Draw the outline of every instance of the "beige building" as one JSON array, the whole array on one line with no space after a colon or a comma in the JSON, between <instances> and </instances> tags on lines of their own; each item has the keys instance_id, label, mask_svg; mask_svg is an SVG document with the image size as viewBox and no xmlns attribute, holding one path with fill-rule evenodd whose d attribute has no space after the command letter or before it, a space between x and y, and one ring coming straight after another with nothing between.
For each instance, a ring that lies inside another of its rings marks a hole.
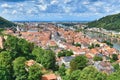
<instances>
[{"instance_id":1,"label":"beige building","mask_svg":"<svg viewBox=\"0 0 120 80\"><path fill-rule=\"evenodd\" d=\"M4 38L0 36L0 48L3 49L3 44Z\"/></svg>"}]
</instances>

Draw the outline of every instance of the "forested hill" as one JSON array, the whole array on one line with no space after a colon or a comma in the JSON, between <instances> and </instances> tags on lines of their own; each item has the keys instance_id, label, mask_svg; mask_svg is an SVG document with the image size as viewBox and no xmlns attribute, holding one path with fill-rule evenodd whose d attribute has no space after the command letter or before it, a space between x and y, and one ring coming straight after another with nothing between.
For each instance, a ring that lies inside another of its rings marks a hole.
<instances>
[{"instance_id":1,"label":"forested hill","mask_svg":"<svg viewBox=\"0 0 120 80\"><path fill-rule=\"evenodd\" d=\"M120 31L120 13L118 14L111 15L101 18L98 20L91 22L88 23L88 27L92 28L91 27L103 28L109 30L111 30Z\"/></svg>"},{"instance_id":2,"label":"forested hill","mask_svg":"<svg viewBox=\"0 0 120 80\"><path fill-rule=\"evenodd\" d=\"M15 24L1 17L0 18L0 28L11 27L14 25L15 25Z\"/></svg>"}]
</instances>

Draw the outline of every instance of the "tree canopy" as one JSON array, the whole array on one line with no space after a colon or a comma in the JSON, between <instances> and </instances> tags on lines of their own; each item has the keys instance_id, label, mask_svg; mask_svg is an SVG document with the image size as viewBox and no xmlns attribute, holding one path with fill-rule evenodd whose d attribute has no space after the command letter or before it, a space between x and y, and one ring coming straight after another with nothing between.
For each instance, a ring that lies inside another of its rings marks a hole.
<instances>
[{"instance_id":1,"label":"tree canopy","mask_svg":"<svg viewBox=\"0 0 120 80\"><path fill-rule=\"evenodd\" d=\"M119 80L120 79L120 75L118 74L120 74L120 70L117 71L113 73L109 76L108 75L107 80Z\"/></svg>"},{"instance_id":2,"label":"tree canopy","mask_svg":"<svg viewBox=\"0 0 120 80\"><path fill-rule=\"evenodd\" d=\"M13 62L13 65L14 75L16 79L17 80L27 80L28 73L27 72L25 68L25 64L26 58L24 57L20 57L16 58Z\"/></svg>"},{"instance_id":3,"label":"tree canopy","mask_svg":"<svg viewBox=\"0 0 120 80\"><path fill-rule=\"evenodd\" d=\"M29 73L28 76L28 80L40 80L42 75L41 68L39 64L35 64L31 66L30 65L28 72Z\"/></svg>"},{"instance_id":4,"label":"tree canopy","mask_svg":"<svg viewBox=\"0 0 120 80\"><path fill-rule=\"evenodd\" d=\"M91 66L87 66L89 67L84 68L81 73L79 80L106 80L106 77L107 75L103 73L98 72L98 71L95 67Z\"/></svg>"},{"instance_id":5,"label":"tree canopy","mask_svg":"<svg viewBox=\"0 0 120 80\"><path fill-rule=\"evenodd\" d=\"M104 59L102 57L98 56L94 56L93 60L96 61L102 61Z\"/></svg>"},{"instance_id":6,"label":"tree canopy","mask_svg":"<svg viewBox=\"0 0 120 80\"><path fill-rule=\"evenodd\" d=\"M62 76L63 80L107 80L107 78L108 76L104 73L99 72L94 66L88 66L86 67L82 70L75 70L71 72L71 73L64 76ZM114 79L113 78L113 80L114 80Z\"/></svg>"},{"instance_id":7,"label":"tree canopy","mask_svg":"<svg viewBox=\"0 0 120 80\"><path fill-rule=\"evenodd\" d=\"M120 31L120 13L118 14L111 15L98 19L100 20L93 21L88 23L88 27L89 27L92 28L90 27L103 28L109 30L111 30Z\"/></svg>"},{"instance_id":8,"label":"tree canopy","mask_svg":"<svg viewBox=\"0 0 120 80\"><path fill-rule=\"evenodd\" d=\"M63 50L57 53L59 54L56 56L60 57L69 56L73 55L73 51L69 50L71 51L67 50Z\"/></svg>"},{"instance_id":9,"label":"tree canopy","mask_svg":"<svg viewBox=\"0 0 120 80\"><path fill-rule=\"evenodd\" d=\"M73 59L72 60L70 63L70 67L72 71L75 70L79 70L77 69L81 70L86 67L88 62L87 58L83 55L79 56L78 56Z\"/></svg>"},{"instance_id":10,"label":"tree canopy","mask_svg":"<svg viewBox=\"0 0 120 80\"><path fill-rule=\"evenodd\" d=\"M21 56L26 56L24 57L28 58L32 55L29 53L31 53L34 47L33 43L28 42L24 39L20 39L16 37L12 36L8 36L6 40L5 41L4 46L5 50L9 51L13 54L11 54L13 58L15 58Z\"/></svg>"},{"instance_id":11,"label":"tree canopy","mask_svg":"<svg viewBox=\"0 0 120 80\"><path fill-rule=\"evenodd\" d=\"M14 23L7 20L1 17L0 18L0 27L2 28L15 26L17 24L14 24Z\"/></svg>"},{"instance_id":12,"label":"tree canopy","mask_svg":"<svg viewBox=\"0 0 120 80\"><path fill-rule=\"evenodd\" d=\"M12 71L12 67L11 60L12 60L10 55L9 52L5 51L4 51L0 53L0 80L12 80L12 73L11 75Z\"/></svg>"},{"instance_id":13,"label":"tree canopy","mask_svg":"<svg viewBox=\"0 0 120 80\"><path fill-rule=\"evenodd\" d=\"M32 54L37 62L41 63L45 68L50 69L55 69L55 53L53 51L49 50L43 50L42 48L38 47L36 48L32 51Z\"/></svg>"}]
</instances>

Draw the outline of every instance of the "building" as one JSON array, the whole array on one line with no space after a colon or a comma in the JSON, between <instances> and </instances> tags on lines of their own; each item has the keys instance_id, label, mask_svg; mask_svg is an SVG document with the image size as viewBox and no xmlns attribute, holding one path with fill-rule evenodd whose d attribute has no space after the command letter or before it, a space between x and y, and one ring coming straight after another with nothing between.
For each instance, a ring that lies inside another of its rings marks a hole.
<instances>
[{"instance_id":1,"label":"building","mask_svg":"<svg viewBox=\"0 0 120 80\"><path fill-rule=\"evenodd\" d=\"M46 74L42 76L42 80L58 80L56 75L54 74Z\"/></svg>"},{"instance_id":2,"label":"building","mask_svg":"<svg viewBox=\"0 0 120 80\"><path fill-rule=\"evenodd\" d=\"M105 61L98 61L94 63L95 69L96 67L98 71L104 72L108 74L110 74L115 71L114 70L113 66L109 63L111 62Z\"/></svg>"},{"instance_id":3,"label":"building","mask_svg":"<svg viewBox=\"0 0 120 80\"><path fill-rule=\"evenodd\" d=\"M29 67L35 64L35 61L33 60L29 60L28 62L27 60L25 64Z\"/></svg>"},{"instance_id":4,"label":"building","mask_svg":"<svg viewBox=\"0 0 120 80\"><path fill-rule=\"evenodd\" d=\"M3 46L4 38L0 36L0 48L3 49Z\"/></svg>"},{"instance_id":5,"label":"building","mask_svg":"<svg viewBox=\"0 0 120 80\"><path fill-rule=\"evenodd\" d=\"M75 58L71 56L65 56L67 57L63 57L61 60L61 64L64 64L66 68L70 68L70 61Z\"/></svg>"}]
</instances>

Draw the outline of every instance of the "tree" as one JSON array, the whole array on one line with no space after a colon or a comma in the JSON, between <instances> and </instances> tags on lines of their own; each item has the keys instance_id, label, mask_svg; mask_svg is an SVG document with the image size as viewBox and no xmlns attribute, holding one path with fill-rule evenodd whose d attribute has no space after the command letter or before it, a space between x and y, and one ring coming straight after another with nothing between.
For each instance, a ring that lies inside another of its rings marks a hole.
<instances>
[{"instance_id":1,"label":"tree","mask_svg":"<svg viewBox=\"0 0 120 80\"><path fill-rule=\"evenodd\" d=\"M30 43L24 39L19 39L17 42L18 47L17 45L18 49L17 51L20 55L21 56L26 56L26 58L30 58L28 57L32 54L30 54L32 51L34 47L34 44L32 43Z\"/></svg>"},{"instance_id":2,"label":"tree","mask_svg":"<svg viewBox=\"0 0 120 80\"><path fill-rule=\"evenodd\" d=\"M70 51L66 50L62 50L62 52L61 50L58 54L59 59L60 57L69 56L73 55L73 53L70 49Z\"/></svg>"},{"instance_id":3,"label":"tree","mask_svg":"<svg viewBox=\"0 0 120 80\"><path fill-rule=\"evenodd\" d=\"M103 41L104 44L105 42L108 46L113 47L113 44L109 41Z\"/></svg>"},{"instance_id":4,"label":"tree","mask_svg":"<svg viewBox=\"0 0 120 80\"><path fill-rule=\"evenodd\" d=\"M75 43L77 44L72 44L77 47L81 47L81 44L79 43Z\"/></svg>"},{"instance_id":5,"label":"tree","mask_svg":"<svg viewBox=\"0 0 120 80\"><path fill-rule=\"evenodd\" d=\"M116 72L117 71L120 69L120 67L118 63L114 63L113 66Z\"/></svg>"},{"instance_id":6,"label":"tree","mask_svg":"<svg viewBox=\"0 0 120 80\"><path fill-rule=\"evenodd\" d=\"M73 59L72 60L70 63L70 67L72 71L75 70L81 69L79 70L81 70L86 67L88 62L87 58L83 55L79 56L78 56Z\"/></svg>"},{"instance_id":7,"label":"tree","mask_svg":"<svg viewBox=\"0 0 120 80\"><path fill-rule=\"evenodd\" d=\"M107 78L107 74L99 72L98 71L96 78L95 76L95 80L106 80Z\"/></svg>"},{"instance_id":8,"label":"tree","mask_svg":"<svg viewBox=\"0 0 120 80\"><path fill-rule=\"evenodd\" d=\"M25 68L25 64L26 58L24 57L20 57L16 58L13 62L13 65L14 75L16 79L14 80L27 80L28 73L27 72Z\"/></svg>"},{"instance_id":9,"label":"tree","mask_svg":"<svg viewBox=\"0 0 120 80\"><path fill-rule=\"evenodd\" d=\"M77 70L73 71L70 75L70 80L78 80L80 76L81 72L80 70Z\"/></svg>"},{"instance_id":10,"label":"tree","mask_svg":"<svg viewBox=\"0 0 120 80\"><path fill-rule=\"evenodd\" d=\"M98 56L96 56L92 59L95 61L102 61L103 60L102 57Z\"/></svg>"},{"instance_id":11,"label":"tree","mask_svg":"<svg viewBox=\"0 0 120 80\"><path fill-rule=\"evenodd\" d=\"M5 50L9 51L14 54L12 54L12 58L16 59L14 58L21 56L25 56L26 58L30 58L30 55L32 54L30 54L32 51L34 47L34 44L32 43L27 42L25 39L20 39L14 36L8 36L8 37L5 41L4 46Z\"/></svg>"},{"instance_id":12,"label":"tree","mask_svg":"<svg viewBox=\"0 0 120 80\"><path fill-rule=\"evenodd\" d=\"M60 75L61 76L65 76L66 75L65 71L66 72L65 66L63 65L59 68L58 72Z\"/></svg>"},{"instance_id":13,"label":"tree","mask_svg":"<svg viewBox=\"0 0 120 80\"><path fill-rule=\"evenodd\" d=\"M112 54L112 60L114 61L118 60L118 55L116 54Z\"/></svg>"},{"instance_id":14,"label":"tree","mask_svg":"<svg viewBox=\"0 0 120 80\"><path fill-rule=\"evenodd\" d=\"M46 50L42 57L42 59L41 63L45 68L54 70L55 68L55 61L56 63L55 57L55 53L54 52L50 50Z\"/></svg>"},{"instance_id":15,"label":"tree","mask_svg":"<svg viewBox=\"0 0 120 80\"><path fill-rule=\"evenodd\" d=\"M39 64L35 64L31 66L30 66L28 70L29 75L28 76L28 80L41 80L42 72L41 73L41 68Z\"/></svg>"},{"instance_id":16,"label":"tree","mask_svg":"<svg viewBox=\"0 0 120 80\"><path fill-rule=\"evenodd\" d=\"M0 53L0 80L12 80L12 74L13 76L12 72L13 74L12 69L11 60L12 60L10 55L9 52L5 51L4 51Z\"/></svg>"},{"instance_id":17,"label":"tree","mask_svg":"<svg viewBox=\"0 0 120 80\"><path fill-rule=\"evenodd\" d=\"M71 51L66 51L66 56L69 56L73 55L73 51L69 50Z\"/></svg>"},{"instance_id":18,"label":"tree","mask_svg":"<svg viewBox=\"0 0 120 80\"><path fill-rule=\"evenodd\" d=\"M96 47L100 47L100 44L95 44Z\"/></svg>"},{"instance_id":19,"label":"tree","mask_svg":"<svg viewBox=\"0 0 120 80\"><path fill-rule=\"evenodd\" d=\"M120 31L120 22L119 24L120 19L119 18L120 14L114 14L116 15L111 15L101 18L98 20L91 22L87 23L88 27L92 27L103 28L109 30L111 30Z\"/></svg>"},{"instance_id":20,"label":"tree","mask_svg":"<svg viewBox=\"0 0 120 80\"><path fill-rule=\"evenodd\" d=\"M74 71L68 75L66 75L62 76L63 80L78 80L80 76L81 72L80 70L76 70Z\"/></svg>"},{"instance_id":21,"label":"tree","mask_svg":"<svg viewBox=\"0 0 120 80\"><path fill-rule=\"evenodd\" d=\"M95 48L95 45L92 43L88 48L90 49Z\"/></svg>"},{"instance_id":22,"label":"tree","mask_svg":"<svg viewBox=\"0 0 120 80\"><path fill-rule=\"evenodd\" d=\"M42 57L44 54L45 50L43 50L43 49L39 47L35 47L32 52L32 56L33 55L35 60L39 63L41 63L42 59Z\"/></svg>"},{"instance_id":23,"label":"tree","mask_svg":"<svg viewBox=\"0 0 120 80\"><path fill-rule=\"evenodd\" d=\"M62 80L71 80L70 75L64 75L66 76L62 76Z\"/></svg>"},{"instance_id":24,"label":"tree","mask_svg":"<svg viewBox=\"0 0 120 80\"><path fill-rule=\"evenodd\" d=\"M95 67L91 66L87 66L89 67L84 68L82 71L80 76L78 80L106 80L106 75L99 72L98 71Z\"/></svg>"},{"instance_id":25,"label":"tree","mask_svg":"<svg viewBox=\"0 0 120 80\"><path fill-rule=\"evenodd\" d=\"M11 35L7 36L7 40L6 38L4 45L4 48L9 51L17 51L17 42L19 39L14 36L9 36Z\"/></svg>"},{"instance_id":26,"label":"tree","mask_svg":"<svg viewBox=\"0 0 120 80\"><path fill-rule=\"evenodd\" d=\"M65 53L61 52L58 52L58 55L57 55L59 58L65 56Z\"/></svg>"},{"instance_id":27,"label":"tree","mask_svg":"<svg viewBox=\"0 0 120 80\"><path fill-rule=\"evenodd\" d=\"M93 44L93 43L87 48L91 49L96 47L100 47L100 45L98 44Z\"/></svg>"},{"instance_id":28,"label":"tree","mask_svg":"<svg viewBox=\"0 0 120 80\"><path fill-rule=\"evenodd\" d=\"M54 71L55 67L55 60L56 62L55 57L55 53L53 51L49 50L42 50L44 49L37 47L39 48L35 48L32 53L32 54L37 62L41 63L45 68L49 69L53 69Z\"/></svg>"},{"instance_id":29,"label":"tree","mask_svg":"<svg viewBox=\"0 0 120 80\"><path fill-rule=\"evenodd\" d=\"M1 28L5 28L8 27L9 28L13 26L16 26L16 24L14 24L14 23L7 20L2 17L0 17L0 24Z\"/></svg>"},{"instance_id":30,"label":"tree","mask_svg":"<svg viewBox=\"0 0 120 80\"><path fill-rule=\"evenodd\" d=\"M119 80L120 79L120 75L118 74L120 74L120 70L117 71L109 75L106 80Z\"/></svg>"}]
</instances>

